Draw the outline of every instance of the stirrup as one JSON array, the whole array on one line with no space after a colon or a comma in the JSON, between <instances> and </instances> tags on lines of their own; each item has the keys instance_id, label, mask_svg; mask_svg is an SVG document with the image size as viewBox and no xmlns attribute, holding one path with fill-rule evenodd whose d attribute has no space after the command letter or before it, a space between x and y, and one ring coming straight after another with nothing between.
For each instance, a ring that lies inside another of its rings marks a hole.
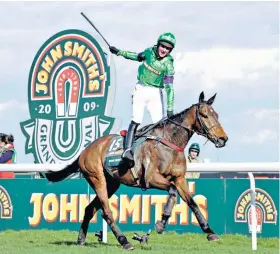
<instances>
[{"instance_id":1,"label":"stirrup","mask_svg":"<svg viewBox=\"0 0 280 254\"><path fill-rule=\"evenodd\" d=\"M124 151L122 154L122 158L125 159L123 158L130 160L128 157L126 157L128 153L132 156L133 159L133 155L132 152L130 148L129 148L125 150Z\"/></svg>"},{"instance_id":2,"label":"stirrup","mask_svg":"<svg viewBox=\"0 0 280 254\"><path fill-rule=\"evenodd\" d=\"M135 163L133 155L131 149L127 149L123 152L122 157L122 158L131 168L134 167Z\"/></svg>"}]
</instances>

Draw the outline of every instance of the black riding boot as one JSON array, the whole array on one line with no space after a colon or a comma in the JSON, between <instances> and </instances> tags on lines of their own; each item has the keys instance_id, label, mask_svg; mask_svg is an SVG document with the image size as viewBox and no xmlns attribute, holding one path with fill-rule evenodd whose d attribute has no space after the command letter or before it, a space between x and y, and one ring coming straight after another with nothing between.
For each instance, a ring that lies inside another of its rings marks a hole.
<instances>
[{"instance_id":1,"label":"black riding boot","mask_svg":"<svg viewBox=\"0 0 280 254\"><path fill-rule=\"evenodd\" d=\"M128 163L129 167L134 167L135 163L134 162L133 154L132 153L131 148L134 142L135 136L136 131L139 124L134 122L135 121L131 121L130 125L129 126L128 131L126 135L124 149L124 151L122 155L123 160Z\"/></svg>"}]
</instances>

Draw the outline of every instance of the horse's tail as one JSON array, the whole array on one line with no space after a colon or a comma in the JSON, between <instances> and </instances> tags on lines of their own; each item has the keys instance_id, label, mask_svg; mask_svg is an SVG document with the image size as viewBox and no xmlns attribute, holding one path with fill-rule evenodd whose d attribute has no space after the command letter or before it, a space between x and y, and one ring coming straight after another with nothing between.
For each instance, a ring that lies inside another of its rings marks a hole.
<instances>
[{"instance_id":1,"label":"horse's tail","mask_svg":"<svg viewBox=\"0 0 280 254\"><path fill-rule=\"evenodd\" d=\"M66 166L66 167L59 171L50 171L45 174L46 178L51 182L58 182L63 180L72 174L78 172L79 170L79 158L76 159L76 160L69 165Z\"/></svg>"}]
</instances>

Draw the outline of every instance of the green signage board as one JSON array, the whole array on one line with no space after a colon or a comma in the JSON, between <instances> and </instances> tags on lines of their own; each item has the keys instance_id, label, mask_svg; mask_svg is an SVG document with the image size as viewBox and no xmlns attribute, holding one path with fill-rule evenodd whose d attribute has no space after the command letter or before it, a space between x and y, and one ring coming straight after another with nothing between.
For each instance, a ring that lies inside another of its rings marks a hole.
<instances>
[{"instance_id":1,"label":"green signage board","mask_svg":"<svg viewBox=\"0 0 280 254\"><path fill-rule=\"evenodd\" d=\"M80 153L93 141L99 137L109 134L115 124L115 119L107 114L113 106L112 93L115 84L111 84L111 71L106 56L98 42L89 34L84 31L76 29L70 29L68 30L60 31L49 38L42 44L34 58L29 72L28 89L28 99L30 118L20 124L22 131L26 138L25 152L33 154L35 163L61 163L75 160Z\"/></svg>"},{"instance_id":2,"label":"green signage board","mask_svg":"<svg viewBox=\"0 0 280 254\"><path fill-rule=\"evenodd\" d=\"M0 202L1 206L0 219L0 230L12 229L16 230L25 229L65 229L78 231L83 218L84 210L90 200L94 198L95 194L84 179L73 179L58 183L50 184L44 179L0 179ZM251 214L250 205L251 197L249 179L196 179L189 181L189 190L212 228L219 234L231 233L250 234L251 226ZM155 222L160 219L168 196L166 192L157 190L143 190L126 186L122 186L110 200L110 205L114 217L122 231L147 231L154 228ZM279 217L277 213L279 209L279 179L256 179L256 195L257 227L258 236L265 237L279 237ZM190 232L202 233L194 215L185 203L178 197L173 213L165 230L175 231L179 233ZM92 220L89 231L94 232L102 229L102 219L99 212Z\"/></svg>"}]
</instances>

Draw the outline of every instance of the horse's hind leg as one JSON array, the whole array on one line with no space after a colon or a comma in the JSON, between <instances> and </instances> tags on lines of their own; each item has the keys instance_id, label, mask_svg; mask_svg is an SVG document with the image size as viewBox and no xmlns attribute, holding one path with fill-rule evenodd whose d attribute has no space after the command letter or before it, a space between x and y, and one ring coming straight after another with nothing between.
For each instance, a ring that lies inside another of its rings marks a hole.
<instances>
[{"instance_id":1,"label":"horse's hind leg","mask_svg":"<svg viewBox=\"0 0 280 254\"><path fill-rule=\"evenodd\" d=\"M101 203L98 196L96 196L87 207L86 207L83 221L81 225L78 237L77 244L80 245L84 245L85 243L87 233L90 221L98 210L101 208ZM107 194L109 198L115 193L118 188L119 188L120 184L116 182L115 182L111 184L109 189L107 190ZM92 185L90 179L87 179L90 185Z\"/></svg>"},{"instance_id":2,"label":"horse's hind leg","mask_svg":"<svg viewBox=\"0 0 280 254\"><path fill-rule=\"evenodd\" d=\"M128 241L125 235L122 233L114 220L111 209L110 209L108 200L107 193L105 192L101 189L96 189L96 192L100 199L102 206L103 214L102 216L110 227L115 236L118 241L123 247L124 249L129 250L133 250L134 248L134 246L128 242ZM108 187L109 189L110 187L110 185L114 183L114 180L112 178L111 181L107 181Z\"/></svg>"},{"instance_id":3,"label":"horse's hind leg","mask_svg":"<svg viewBox=\"0 0 280 254\"><path fill-rule=\"evenodd\" d=\"M202 214L199 208L194 200L191 196L188 190L187 185L186 179L183 177L182 177L178 179L177 178L175 184L180 196L188 205L190 207L192 211L195 215L201 228L205 234L206 233L208 235L207 238L209 241L216 241L220 239L218 237L210 227L207 221Z\"/></svg>"},{"instance_id":4,"label":"horse's hind leg","mask_svg":"<svg viewBox=\"0 0 280 254\"><path fill-rule=\"evenodd\" d=\"M124 249L129 250L130 250L134 249L133 245L129 243L125 235L122 233L114 220L111 209L109 207L108 193L110 193L111 193L112 186L118 186L118 187L114 187L114 192L116 191L120 184L115 180L111 178L105 179L104 175L100 176L99 174L98 178L92 177L90 177L91 186L93 187L99 199L100 205L103 211L102 216L109 226L120 244L122 245ZM107 194L107 189L108 187L108 192Z\"/></svg>"},{"instance_id":5,"label":"horse's hind leg","mask_svg":"<svg viewBox=\"0 0 280 254\"><path fill-rule=\"evenodd\" d=\"M82 224L81 225L78 237L77 244L80 245L84 245L85 243L87 233L89 224L91 219L92 219L96 212L101 208L101 204L99 198L96 196L91 202L85 209L85 212Z\"/></svg>"}]
</instances>

